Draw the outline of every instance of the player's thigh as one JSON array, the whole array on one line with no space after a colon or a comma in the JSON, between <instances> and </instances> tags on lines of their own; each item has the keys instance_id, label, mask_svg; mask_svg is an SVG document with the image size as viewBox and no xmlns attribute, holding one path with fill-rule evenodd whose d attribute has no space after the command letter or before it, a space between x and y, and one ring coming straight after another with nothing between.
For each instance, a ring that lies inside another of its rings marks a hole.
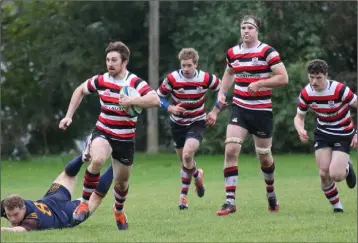
<instances>
[{"instance_id":1,"label":"player's thigh","mask_svg":"<svg viewBox=\"0 0 358 243\"><path fill-rule=\"evenodd\" d=\"M333 150L332 152L332 156L330 165L329 170L331 175L335 175L335 176L340 178L344 178L346 174L346 170L349 159L349 154L346 152L341 151L337 150Z\"/></svg>"},{"instance_id":2,"label":"player's thigh","mask_svg":"<svg viewBox=\"0 0 358 243\"><path fill-rule=\"evenodd\" d=\"M335 151L339 151L347 154L348 156L350 153L351 148L350 145L353 137L352 136L348 136L348 137L337 138L335 137L332 143L332 150Z\"/></svg>"},{"instance_id":3,"label":"player's thigh","mask_svg":"<svg viewBox=\"0 0 358 243\"><path fill-rule=\"evenodd\" d=\"M69 190L61 184L53 183L48 190L41 200L47 201L46 200L46 199L50 199L56 202L61 203L67 202L71 200L71 194Z\"/></svg>"},{"instance_id":4,"label":"player's thigh","mask_svg":"<svg viewBox=\"0 0 358 243\"><path fill-rule=\"evenodd\" d=\"M134 161L135 143L132 141L123 141L111 140L112 154L112 159L119 161L119 163L126 165L132 165ZM115 167L112 168L115 169Z\"/></svg>"},{"instance_id":5,"label":"player's thigh","mask_svg":"<svg viewBox=\"0 0 358 243\"><path fill-rule=\"evenodd\" d=\"M97 133L93 133L92 138L90 145L91 162L98 163L102 164L103 163L109 158L112 152L112 149L110 144L107 138L99 132L95 132Z\"/></svg>"},{"instance_id":6,"label":"player's thigh","mask_svg":"<svg viewBox=\"0 0 358 243\"><path fill-rule=\"evenodd\" d=\"M184 147L185 142L187 133L189 128L190 127L186 126L179 125L171 121L170 122L172 139L173 139L174 146L176 149L180 149Z\"/></svg>"},{"instance_id":7,"label":"player's thigh","mask_svg":"<svg viewBox=\"0 0 358 243\"><path fill-rule=\"evenodd\" d=\"M268 138L264 138L254 135L255 152L256 152L258 159L262 162L269 160L271 160L271 156L272 156L271 152L272 142L272 137Z\"/></svg>"},{"instance_id":8,"label":"player's thigh","mask_svg":"<svg viewBox=\"0 0 358 243\"><path fill-rule=\"evenodd\" d=\"M115 184L122 184L128 182L131 174L132 166L133 165L126 165L117 160L113 158L112 158L113 176L113 177Z\"/></svg>"},{"instance_id":9,"label":"player's thigh","mask_svg":"<svg viewBox=\"0 0 358 243\"><path fill-rule=\"evenodd\" d=\"M321 147L315 150L315 157L317 165L319 169L319 172L321 176L328 176L329 174L330 165L332 157L332 148L328 146L324 147Z\"/></svg>"},{"instance_id":10,"label":"player's thigh","mask_svg":"<svg viewBox=\"0 0 358 243\"><path fill-rule=\"evenodd\" d=\"M249 111L240 107L235 106L237 105L232 105L231 112L229 119L229 125L232 125L240 127L247 130L249 132L250 132L250 128L249 130L250 125L247 120L248 120L249 116L248 115Z\"/></svg>"},{"instance_id":11,"label":"player's thigh","mask_svg":"<svg viewBox=\"0 0 358 243\"><path fill-rule=\"evenodd\" d=\"M227 127L226 133L225 148L225 154L228 155L237 157L239 153L242 145L245 140L247 135L248 135L248 131L247 129L237 125L229 124Z\"/></svg>"},{"instance_id":12,"label":"player's thigh","mask_svg":"<svg viewBox=\"0 0 358 243\"><path fill-rule=\"evenodd\" d=\"M63 171L55 180L53 183L59 184L65 187L70 193L71 194L73 193L76 182L76 176L69 176Z\"/></svg>"},{"instance_id":13,"label":"player's thigh","mask_svg":"<svg viewBox=\"0 0 358 243\"><path fill-rule=\"evenodd\" d=\"M268 139L272 137L273 135L273 115L271 111L250 111L250 127L252 131L251 133L257 138Z\"/></svg>"},{"instance_id":14,"label":"player's thigh","mask_svg":"<svg viewBox=\"0 0 358 243\"><path fill-rule=\"evenodd\" d=\"M182 153L182 156L186 156L188 155L192 156L197 151L199 147L201 142L197 139L199 138L190 137L186 139Z\"/></svg>"},{"instance_id":15,"label":"player's thigh","mask_svg":"<svg viewBox=\"0 0 358 243\"><path fill-rule=\"evenodd\" d=\"M190 153L195 153L198 149L202 141L206 131L205 121L197 121L190 125L188 131L186 135L184 147L183 152L183 154Z\"/></svg>"},{"instance_id":16,"label":"player's thigh","mask_svg":"<svg viewBox=\"0 0 358 243\"><path fill-rule=\"evenodd\" d=\"M254 135L253 138L254 136L254 143L256 148L263 148L268 149L266 148L271 148L272 144L272 137L268 138L264 138L258 137Z\"/></svg>"},{"instance_id":17,"label":"player's thigh","mask_svg":"<svg viewBox=\"0 0 358 243\"><path fill-rule=\"evenodd\" d=\"M130 176L131 170L134 160L135 145L134 142L111 141L113 150L112 155L112 161L114 180L116 184L119 183L127 182Z\"/></svg>"}]
</instances>

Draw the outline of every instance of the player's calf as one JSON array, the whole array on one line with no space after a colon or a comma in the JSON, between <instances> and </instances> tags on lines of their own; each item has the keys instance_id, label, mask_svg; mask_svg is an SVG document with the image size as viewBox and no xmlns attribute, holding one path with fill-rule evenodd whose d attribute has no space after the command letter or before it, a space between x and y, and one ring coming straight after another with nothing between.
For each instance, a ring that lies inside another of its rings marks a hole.
<instances>
[{"instance_id":1,"label":"player's calf","mask_svg":"<svg viewBox=\"0 0 358 243\"><path fill-rule=\"evenodd\" d=\"M222 216L230 214L236 212L235 197L236 185L238 177L238 167L236 166L231 166L233 167L228 167L224 169L225 186L226 192L226 202L222 205L221 209L216 212L217 216Z\"/></svg>"},{"instance_id":2,"label":"player's calf","mask_svg":"<svg viewBox=\"0 0 358 243\"><path fill-rule=\"evenodd\" d=\"M77 175L83 164L82 158L82 154L80 155L79 155L73 159L66 165L65 170L66 174L69 176L73 177Z\"/></svg>"},{"instance_id":3,"label":"player's calf","mask_svg":"<svg viewBox=\"0 0 358 243\"><path fill-rule=\"evenodd\" d=\"M179 210L188 209L187 196L188 192L191 182L193 174L196 169L195 168L189 169L182 165L181 171L180 176L181 174L181 190L179 204Z\"/></svg>"},{"instance_id":4,"label":"player's calf","mask_svg":"<svg viewBox=\"0 0 358 243\"><path fill-rule=\"evenodd\" d=\"M341 203L336 185L336 183L332 180L329 182L328 183L321 179L323 183L322 184L322 190L324 193L326 197L332 206L333 211L336 212L343 212L343 207Z\"/></svg>"},{"instance_id":5,"label":"player's calf","mask_svg":"<svg viewBox=\"0 0 358 243\"><path fill-rule=\"evenodd\" d=\"M257 154L257 156L261 164L261 170L264 177L264 179L266 186L266 195L268 202L268 210L271 212L278 212L279 210L279 206L276 195L274 191L274 178L275 164L273 160L271 152L271 148L265 148L257 147L256 145L255 149Z\"/></svg>"}]
</instances>

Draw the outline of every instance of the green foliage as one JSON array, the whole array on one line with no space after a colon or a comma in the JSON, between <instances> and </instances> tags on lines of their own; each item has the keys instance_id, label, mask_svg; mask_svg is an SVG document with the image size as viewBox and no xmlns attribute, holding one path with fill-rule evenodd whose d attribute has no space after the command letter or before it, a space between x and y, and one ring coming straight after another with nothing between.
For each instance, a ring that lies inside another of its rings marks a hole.
<instances>
[{"instance_id":1,"label":"green foliage","mask_svg":"<svg viewBox=\"0 0 358 243\"><path fill-rule=\"evenodd\" d=\"M93 127L99 111L98 97L93 95L85 98L75 115L73 125L65 132L58 130L59 120L64 116L73 91L77 86L88 78L100 72L105 72L104 50L109 41L120 40L126 43L132 51L128 69L146 80L148 76L148 2L133 1L119 2L10 1L3 1L1 5L2 15L2 44L1 49L2 71L1 113L2 155L9 154L15 146L22 143L20 138L28 132L32 135L29 146L31 153L57 153L73 147L72 140L88 134ZM276 89L273 95L275 119L275 144L273 150L282 152L311 150L307 145L301 145L293 128L292 120L295 113L298 92L306 82L304 63L313 58L321 58L327 60L330 65L330 77L344 82L356 92L357 44L356 36L357 24L357 2L287 2L220 1L210 2L194 1L174 2L160 2L160 63L159 70L161 80L169 72L179 68L178 53L182 47L195 47L200 53L200 69L211 72L221 77L225 67L225 57L227 49L239 42L240 37L239 18L246 14L256 14L264 21L260 33L260 39L278 50L289 72L290 82L286 87ZM222 153L225 128L228 119L229 111L224 111L219 117L218 126L209 129L203 143L202 152L209 153ZM166 111L159 111L160 142L164 147L172 149ZM137 133L137 150L144 150L146 138L146 115L144 111L138 122ZM252 140L248 139L243 148L245 152L253 152ZM213 106L214 96L209 94L207 100L207 110ZM307 117L307 126L311 131L314 117Z\"/></svg>"},{"instance_id":2,"label":"green foliage","mask_svg":"<svg viewBox=\"0 0 358 243\"><path fill-rule=\"evenodd\" d=\"M306 145L302 144L298 137L297 133L294 127L293 120L296 114L298 101L298 97L300 92L308 83L306 68L307 63L293 63L286 68L289 75L289 82L286 86L279 88L273 90L272 103L273 101L274 127L274 133L272 150L275 152L291 152L300 151L305 152L312 151L312 145ZM315 125L315 118L312 111L306 114L305 124L305 128L309 133L311 140L313 137L313 133Z\"/></svg>"}]
</instances>

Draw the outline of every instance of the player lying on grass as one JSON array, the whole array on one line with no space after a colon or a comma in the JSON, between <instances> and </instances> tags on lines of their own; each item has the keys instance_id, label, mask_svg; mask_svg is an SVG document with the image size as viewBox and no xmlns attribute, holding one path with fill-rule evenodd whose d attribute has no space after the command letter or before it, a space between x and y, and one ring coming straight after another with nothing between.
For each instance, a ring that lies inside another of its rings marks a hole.
<instances>
[{"instance_id":1,"label":"player lying on grass","mask_svg":"<svg viewBox=\"0 0 358 243\"><path fill-rule=\"evenodd\" d=\"M328 79L328 66L326 62L322 60L317 59L310 62L307 68L309 81L310 83L300 92L296 118L294 118L294 125L302 142L307 143L309 139L307 132L304 127L305 114L310 107L315 112L317 117L317 122L316 129L314 133L314 145L316 161L319 169L322 190L332 206L334 212L343 212L343 207L339 198L336 183L345 179L349 188L354 188L356 184L356 176L349 158L350 147L357 147L357 133L350 115L350 107L358 108L357 96L346 86L342 83Z\"/></svg>"},{"instance_id":2,"label":"player lying on grass","mask_svg":"<svg viewBox=\"0 0 358 243\"><path fill-rule=\"evenodd\" d=\"M71 200L71 195L74 189L76 182L76 177L84 161L81 154L69 162L62 173L54 181L44 196L39 200L28 200L24 199L19 195L13 194L1 201L1 216L9 220L12 226L13 227L1 227L1 231L16 232L24 232L38 230L60 229L73 227L77 225L72 223L72 216L74 211L81 201L79 200ZM102 200L111 186L113 175L113 170L111 165L100 178L95 191L98 200Z\"/></svg>"}]
</instances>

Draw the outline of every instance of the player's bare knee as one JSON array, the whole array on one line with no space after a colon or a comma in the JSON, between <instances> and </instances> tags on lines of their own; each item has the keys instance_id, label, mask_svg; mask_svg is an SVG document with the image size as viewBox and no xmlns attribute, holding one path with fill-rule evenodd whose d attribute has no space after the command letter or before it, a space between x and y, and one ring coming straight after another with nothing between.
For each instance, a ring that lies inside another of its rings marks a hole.
<instances>
[{"instance_id":1,"label":"player's bare knee","mask_svg":"<svg viewBox=\"0 0 358 243\"><path fill-rule=\"evenodd\" d=\"M128 181L126 180L127 181L123 180L116 181L118 180L116 180L115 186L118 190L122 192L122 191L126 191L128 187Z\"/></svg>"},{"instance_id":2,"label":"player's bare knee","mask_svg":"<svg viewBox=\"0 0 358 243\"><path fill-rule=\"evenodd\" d=\"M272 158L271 154L257 154L258 159L263 167L267 167L271 166L273 162L273 158Z\"/></svg>"},{"instance_id":3,"label":"player's bare knee","mask_svg":"<svg viewBox=\"0 0 358 243\"><path fill-rule=\"evenodd\" d=\"M259 147L255 146L255 150L258 157L260 158L267 159L265 158L270 158L272 157L271 148L272 147Z\"/></svg>"},{"instance_id":4,"label":"player's bare knee","mask_svg":"<svg viewBox=\"0 0 358 243\"><path fill-rule=\"evenodd\" d=\"M333 172L333 170L329 172L329 174L330 178L336 182L340 182L344 180L346 176L346 172L345 170L343 171L334 170Z\"/></svg>"},{"instance_id":5,"label":"player's bare knee","mask_svg":"<svg viewBox=\"0 0 358 243\"><path fill-rule=\"evenodd\" d=\"M182 158L183 158L182 160L184 164L190 166L192 164L193 160L194 153L190 151L186 151L184 152L183 153Z\"/></svg>"},{"instance_id":6,"label":"player's bare knee","mask_svg":"<svg viewBox=\"0 0 358 243\"><path fill-rule=\"evenodd\" d=\"M255 146L255 150L257 155L257 157L260 162L262 166L267 167L271 166L273 162L272 154L271 151L271 147L266 148L260 147Z\"/></svg>"},{"instance_id":7,"label":"player's bare knee","mask_svg":"<svg viewBox=\"0 0 358 243\"><path fill-rule=\"evenodd\" d=\"M240 150L240 147L234 144L227 144L225 148L225 163L228 165L232 166L236 164L237 162Z\"/></svg>"},{"instance_id":8,"label":"player's bare knee","mask_svg":"<svg viewBox=\"0 0 358 243\"><path fill-rule=\"evenodd\" d=\"M329 170L321 169L320 168L319 173L320 177L323 184L325 184L325 182L327 182L331 181Z\"/></svg>"},{"instance_id":9,"label":"player's bare knee","mask_svg":"<svg viewBox=\"0 0 358 243\"><path fill-rule=\"evenodd\" d=\"M91 161L91 167L95 169L99 169L100 170L102 166L105 162L106 160L106 156L100 155L93 155Z\"/></svg>"}]
</instances>

